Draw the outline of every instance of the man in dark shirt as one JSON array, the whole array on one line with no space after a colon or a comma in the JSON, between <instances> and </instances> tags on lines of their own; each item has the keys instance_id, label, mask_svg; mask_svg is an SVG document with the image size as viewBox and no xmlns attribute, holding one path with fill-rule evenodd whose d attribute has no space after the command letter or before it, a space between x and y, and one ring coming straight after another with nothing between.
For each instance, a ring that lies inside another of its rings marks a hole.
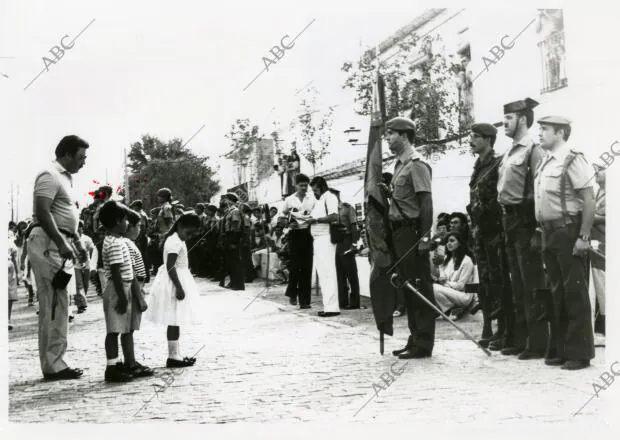
<instances>
[{"instance_id":1,"label":"man in dark shirt","mask_svg":"<svg viewBox=\"0 0 620 440\"><path fill-rule=\"evenodd\" d=\"M495 157L493 148L498 130L491 124L477 123L471 127L470 143L472 151L477 157L470 182L470 202L466 209L472 220L473 249L478 267L479 281L478 294L483 314L483 326L481 344L486 347L492 341L499 340L506 337L506 316L513 321L513 311L512 292L503 239L503 233L501 220L502 214L497 198L498 167L502 157ZM493 336L492 329L492 316L494 311L503 312L498 318L498 332Z\"/></svg>"}]
</instances>

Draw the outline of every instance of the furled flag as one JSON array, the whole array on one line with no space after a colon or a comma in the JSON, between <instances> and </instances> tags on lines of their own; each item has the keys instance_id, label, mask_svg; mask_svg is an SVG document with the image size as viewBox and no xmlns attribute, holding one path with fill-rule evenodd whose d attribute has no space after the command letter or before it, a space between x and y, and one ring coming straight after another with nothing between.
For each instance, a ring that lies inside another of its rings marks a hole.
<instances>
[{"instance_id":1,"label":"furled flag","mask_svg":"<svg viewBox=\"0 0 620 440\"><path fill-rule=\"evenodd\" d=\"M368 144L365 180L366 227L369 249L369 256L371 268L370 279L370 289L371 301L376 324L383 343L383 333L393 336L393 313L395 308L396 296L395 288L391 285L388 271L393 261L390 240L390 233L388 215L389 204L385 195L381 191L378 184L382 182L382 131L385 118L385 105L384 84L381 75L377 72L376 81L373 87L372 112ZM383 353L383 344L381 344L381 353Z\"/></svg>"}]
</instances>

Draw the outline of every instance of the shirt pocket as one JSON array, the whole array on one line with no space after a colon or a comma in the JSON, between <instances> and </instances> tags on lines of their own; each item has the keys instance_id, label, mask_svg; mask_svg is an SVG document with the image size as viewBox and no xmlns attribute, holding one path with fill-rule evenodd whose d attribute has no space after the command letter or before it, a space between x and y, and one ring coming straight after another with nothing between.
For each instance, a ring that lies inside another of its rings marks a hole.
<instances>
[{"instance_id":1,"label":"shirt pocket","mask_svg":"<svg viewBox=\"0 0 620 440\"><path fill-rule=\"evenodd\" d=\"M520 152L514 155L508 159L508 166L514 169L514 168L518 168L525 167L525 163L528 156L527 151L528 150L521 152Z\"/></svg>"},{"instance_id":2,"label":"shirt pocket","mask_svg":"<svg viewBox=\"0 0 620 440\"><path fill-rule=\"evenodd\" d=\"M400 174L393 182L393 196L396 198L403 198L409 196L413 191L412 185L409 183L409 179L407 174Z\"/></svg>"},{"instance_id":3,"label":"shirt pocket","mask_svg":"<svg viewBox=\"0 0 620 440\"><path fill-rule=\"evenodd\" d=\"M562 170L558 169L553 169L547 173L542 176L542 180L543 190L547 193L558 195L560 194L560 189L561 182Z\"/></svg>"}]
</instances>

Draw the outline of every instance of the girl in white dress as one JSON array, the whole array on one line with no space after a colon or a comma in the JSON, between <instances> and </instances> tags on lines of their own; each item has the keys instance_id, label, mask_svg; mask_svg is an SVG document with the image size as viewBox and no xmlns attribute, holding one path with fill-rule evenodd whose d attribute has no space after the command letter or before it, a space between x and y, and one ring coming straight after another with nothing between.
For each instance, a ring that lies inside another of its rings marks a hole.
<instances>
[{"instance_id":1,"label":"girl in white dress","mask_svg":"<svg viewBox=\"0 0 620 440\"><path fill-rule=\"evenodd\" d=\"M157 324L167 325L167 333L169 356L166 363L166 367L171 368L185 367L194 365L196 358L182 357L179 352L179 343L180 327L197 322L196 303L198 295L196 285L188 266L188 252L185 242L193 237L198 233L201 223L199 216L193 212L181 215L175 222L169 231L164 235L163 256L164 264L158 269L156 277L151 287L151 293L145 318Z\"/></svg>"},{"instance_id":2,"label":"girl in white dress","mask_svg":"<svg viewBox=\"0 0 620 440\"><path fill-rule=\"evenodd\" d=\"M449 232L446 237L446 258L443 264L439 268L439 276L435 278L433 286L435 298L438 306L446 313L452 309L459 308L472 311L477 307L478 300L476 294L465 292L465 285L473 282L474 276L474 265L473 261L469 255L469 251L464 244L465 240L463 235L457 232ZM452 319L458 319L459 315L452 314Z\"/></svg>"}]
</instances>

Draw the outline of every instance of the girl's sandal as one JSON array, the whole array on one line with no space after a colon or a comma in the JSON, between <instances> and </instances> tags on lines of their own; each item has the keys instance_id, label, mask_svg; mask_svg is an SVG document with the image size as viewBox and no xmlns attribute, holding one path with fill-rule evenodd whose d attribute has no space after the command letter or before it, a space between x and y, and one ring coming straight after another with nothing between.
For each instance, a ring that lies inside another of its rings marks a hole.
<instances>
[{"instance_id":1,"label":"girl's sandal","mask_svg":"<svg viewBox=\"0 0 620 440\"><path fill-rule=\"evenodd\" d=\"M195 359L191 358L191 359L186 357L185 359L179 360L168 358L166 363L166 367L169 368L181 368L186 367L193 366L195 362Z\"/></svg>"}]
</instances>

